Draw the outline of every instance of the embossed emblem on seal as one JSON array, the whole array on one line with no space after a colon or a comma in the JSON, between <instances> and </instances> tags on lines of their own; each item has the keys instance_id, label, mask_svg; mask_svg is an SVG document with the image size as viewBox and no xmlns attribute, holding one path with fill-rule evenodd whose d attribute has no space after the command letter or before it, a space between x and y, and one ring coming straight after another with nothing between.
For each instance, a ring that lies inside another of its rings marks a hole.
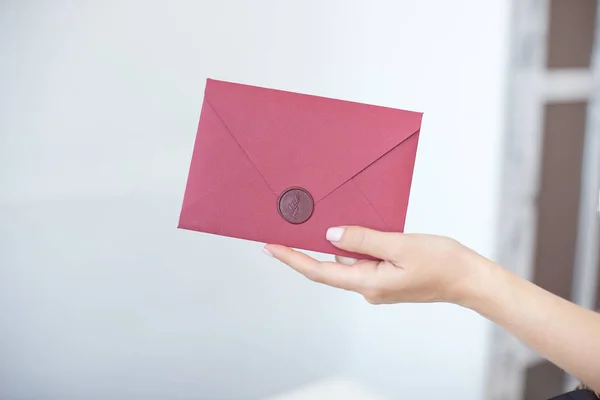
<instances>
[{"instance_id":1,"label":"embossed emblem on seal","mask_svg":"<svg viewBox=\"0 0 600 400\"><path fill-rule=\"evenodd\" d=\"M312 196L305 189L298 187L292 187L283 191L278 198L277 205L279 214L287 221L293 224L299 224L303 223L309 219L313 212L314 206L314 202Z\"/></svg>"}]
</instances>

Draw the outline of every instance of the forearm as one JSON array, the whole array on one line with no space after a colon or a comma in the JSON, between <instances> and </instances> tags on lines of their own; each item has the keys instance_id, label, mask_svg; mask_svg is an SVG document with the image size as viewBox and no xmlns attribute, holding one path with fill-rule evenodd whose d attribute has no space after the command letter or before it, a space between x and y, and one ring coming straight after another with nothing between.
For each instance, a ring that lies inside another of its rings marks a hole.
<instances>
[{"instance_id":1,"label":"forearm","mask_svg":"<svg viewBox=\"0 0 600 400\"><path fill-rule=\"evenodd\" d=\"M528 281L488 261L478 260L480 272L477 276L469 296L465 297L464 306L468 307L501 326L537 352L594 389L600 392L600 314L587 310L550 293Z\"/></svg>"}]
</instances>

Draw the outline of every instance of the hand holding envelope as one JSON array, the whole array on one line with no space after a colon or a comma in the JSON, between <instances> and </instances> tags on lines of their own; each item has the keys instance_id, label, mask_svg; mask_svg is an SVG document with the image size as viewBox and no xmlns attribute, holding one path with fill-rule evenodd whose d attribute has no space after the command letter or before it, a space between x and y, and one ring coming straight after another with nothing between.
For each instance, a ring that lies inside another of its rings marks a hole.
<instances>
[{"instance_id":1,"label":"hand holding envelope","mask_svg":"<svg viewBox=\"0 0 600 400\"><path fill-rule=\"evenodd\" d=\"M384 231L403 232L422 116L420 113L213 80L208 79L179 224L180 228L351 257L360 257L356 253L338 248L325 239L325 231L331 226L358 225Z\"/></svg>"},{"instance_id":2,"label":"hand holding envelope","mask_svg":"<svg viewBox=\"0 0 600 400\"><path fill-rule=\"evenodd\" d=\"M374 258L357 260L336 256L336 262L320 262L303 253L284 246L271 244L265 245L265 253L276 258L313 281L361 294L371 304L387 304L411 302L448 302L465 306L471 304L487 275L488 269L493 268L493 263L457 242L446 237L417 234L404 234L393 232L383 232L355 226L329 228L326 237L335 247L360 254L368 255Z\"/></svg>"}]
</instances>

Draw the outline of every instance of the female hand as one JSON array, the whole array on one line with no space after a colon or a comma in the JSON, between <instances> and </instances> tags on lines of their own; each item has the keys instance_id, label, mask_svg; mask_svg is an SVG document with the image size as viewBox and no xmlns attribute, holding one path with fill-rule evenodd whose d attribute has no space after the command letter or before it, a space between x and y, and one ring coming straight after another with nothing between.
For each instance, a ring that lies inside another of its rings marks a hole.
<instances>
[{"instance_id":1,"label":"female hand","mask_svg":"<svg viewBox=\"0 0 600 400\"><path fill-rule=\"evenodd\" d=\"M567 372L583 381L596 390L600 390L600 314L587 310L559 297L504 269L451 239L437 236L391 233L386 233L359 227L338 227L327 230L327 239L339 248L357 253L369 255L384 261L355 260L336 257L337 262L319 262L304 254L282 246L268 244L265 251L314 281L362 294L372 304L408 302L450 302L470 308L498 324Z\"/></svg>"},{"instance_id":2,"label":"female hand","mask_svg":"<svg viewBox=\"0 0 600 400\"><path fill-rule=\"evenodd\" d=\"M356 260L336 256L336 262L320 262L304 254L283 246L269 244L264 248L267 253L283 262L313 281L362 294L368 302L374 304L408 302L448 302L459 303L469 298L469 292L476 283L478 273L482 272L482 263L485 259L452 239L439 236L391 233L377 231L361 227L350 226L330 228L326 235L330 242L341 249L375 257L384 261Z\"/></svg>"}]
</instances>

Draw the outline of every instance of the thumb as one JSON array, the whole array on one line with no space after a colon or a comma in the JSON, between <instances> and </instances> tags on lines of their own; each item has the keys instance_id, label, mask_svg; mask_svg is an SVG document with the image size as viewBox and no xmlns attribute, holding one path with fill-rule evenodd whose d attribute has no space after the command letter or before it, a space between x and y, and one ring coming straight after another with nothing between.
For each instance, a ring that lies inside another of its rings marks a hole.
<instances>
[{"instance_id":1,"label":"thumb","mask_svg":"<svg viewBox=\"0 0 600 400\"><path fill-rule=\"evenodd\" d=\"M337 227L329 228L326 235L327 239L335 246L344 250L368 255L385 260L398 261L402 253L406 240L403 234L399 233L385 232L378 231L367 228L355 226L350 226L346 227Z\"/></svg>"}]
</instances>

